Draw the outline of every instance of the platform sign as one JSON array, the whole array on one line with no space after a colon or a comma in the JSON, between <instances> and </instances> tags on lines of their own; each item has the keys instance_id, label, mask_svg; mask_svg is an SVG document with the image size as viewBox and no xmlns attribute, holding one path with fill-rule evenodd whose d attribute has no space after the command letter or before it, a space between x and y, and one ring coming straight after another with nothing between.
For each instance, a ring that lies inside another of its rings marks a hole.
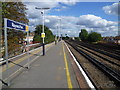
<instances>
[{"instance_id":1,"label":"platform sign","mask_svg":"<svg viewBox=\"0 0 120 90\"><path fill-rule=\"evenodd\" d=\"M6 18L4 18L4 35L5 41L4 39L5 43L5 56L6 62L6 66L7 74L6 72L7 76L9 76L8 69L9 69L8 62L8 49L7 36L7 28L12 29L24 31L27 31L27 37L30 37L29 36L28 27L27 25L14 21ZM27 51L28 55L28 68L29 66L29 51ZM29 42L29 38L28 38L27 42L28 40ZM9 84L9 81L8 82Z\"/></svg>"},{"instance_id":2,"label":"platform sign","mask_svg":"<svg viewBox=\"0 0 120 90\"><path fill-rule=\"evenodd\" d=\"M19 30L28 31L28 26L18 22L8 19L6 19L6 24L7 28Z\"/></svg>"},{"instance_id":3,"label":"platform sign","mask_svg":"<svg viewBox=\"0 0 120 90\"><path fill-rule=\"evenodd\" d=\"M45 37L45 33L41 33L41 37L44 38Z\"/></svg>"}]
</instances>

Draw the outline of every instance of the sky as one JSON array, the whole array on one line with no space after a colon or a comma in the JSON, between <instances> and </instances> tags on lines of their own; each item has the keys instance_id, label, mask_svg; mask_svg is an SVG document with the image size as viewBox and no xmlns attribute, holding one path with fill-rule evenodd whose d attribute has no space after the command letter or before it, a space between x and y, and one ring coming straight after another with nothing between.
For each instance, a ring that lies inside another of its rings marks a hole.
<instances>
[{"instance_id":1,"label":"sky","mask_svg":"<svg viewBox=\"0 0 120 90\"><path fill-rule=\"evenodd\" d=\"M41 12L43 11L35 9L35 7L39 7L40 8L44 7L48 7L51 9L45 11L44 16L45 14L45 25L50 28L50 29L55 35L58 34L63 34L63 37L66 33L69 36L73 37L76 36L76 37L79 36L79 31L80 33L81 29L85 29L89 32L93 31L96 32L100 33L103 36L117 36L118 34L118 15L119 17L118 9L118 5L117 1L115 2L81 2L78 0L72 0L70 3L70 0L54 2L56 0L51 0L51 3L49 0L45 0L45 2L24 2L24 3L28 9L26 12L27 12L27 17L29 20L29 25L30 31L34 31L37 24L42 24L42 17Z\"/></svg>"}]
</instances>

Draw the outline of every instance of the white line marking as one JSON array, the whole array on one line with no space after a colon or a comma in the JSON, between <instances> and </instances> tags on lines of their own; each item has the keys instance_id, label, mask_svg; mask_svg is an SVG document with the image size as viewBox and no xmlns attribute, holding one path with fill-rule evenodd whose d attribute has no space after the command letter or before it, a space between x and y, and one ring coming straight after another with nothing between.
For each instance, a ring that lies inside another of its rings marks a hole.
<instances>
[{"instance_id":1,"label":"white line marking","mask_svg":"<svg viewBox=\"0 0 120 90\"><path fill-rule=\"evenodd\" d=\"M79 69L83 75L85 79L86 80L88 85L89 85L90 88L95 90L95 87L94 86L84 71L81 66L76 59L69 48L68 47L66 43L64 41L64 43L66 46L69 52L73 58Z\"/></svg>"}]
</instances>

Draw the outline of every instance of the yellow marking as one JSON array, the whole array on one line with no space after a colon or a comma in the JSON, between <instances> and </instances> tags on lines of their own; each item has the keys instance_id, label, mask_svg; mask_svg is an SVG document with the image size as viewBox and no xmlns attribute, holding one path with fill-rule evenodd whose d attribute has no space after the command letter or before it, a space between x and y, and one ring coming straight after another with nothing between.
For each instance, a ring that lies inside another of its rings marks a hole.
<instances>
[{"instance_id":1,"label":"yellow marking","mask_svg":"<svg viewBox=\"0 0 120 90\"><path fill-rule=\"evenodd\" d=\"M68 88L71 90L73 88L70 76L68 65L66 56L64 46L62 42L63 51L64 55L64 60L66 69L66 73L68 85Z\"/></svg>"},{"instance_id":2,"label":"yellow marking","mask_svg":"<svg viewBox=\"0 0 120 90\"><path fill-rule=\"evenodd\" d=\"M26 31L29 31L29 27L27 25L26 27Z\"/></svg>"},{"instance_id":3,"label":"yellow marking","mask_svg":"<svg viewBox=\"0 0 120 90\"><path fill-rule=\"evenodd\" d=\"M30 57L26 56L24 57L13 62L17 64L18 64L23 61L32 56L35 54L36 54L41 51L41 49L39 50L40 49L36 50L35 51L31 53L32 54L28 56ZM2 72L6 71L6 65L4 65L0 67L1 69L2 67ZM14 65L15 67L15 64L9 63L9 68L13 67ZM49 47L54 44L51 44L45 47ZM0 72L1 72L1 71L0 70Z\"/></svg>"},{"instance_id":4,"label":"yellow marking","mask_svg":"<svg viewBox=\"0 0 120 90\"><path fill-rule=\"evenodd\" d=\"M44 38L45 37L45 33L41 33L41 37Z\"/></svg>"}]
</instances>

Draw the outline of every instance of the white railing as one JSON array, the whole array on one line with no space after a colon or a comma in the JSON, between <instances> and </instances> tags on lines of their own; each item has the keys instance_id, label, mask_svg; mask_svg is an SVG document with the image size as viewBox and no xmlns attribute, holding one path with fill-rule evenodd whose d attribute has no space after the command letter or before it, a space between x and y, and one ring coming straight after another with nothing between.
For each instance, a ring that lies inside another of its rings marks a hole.
<instances>
[{"instance_id":1,"label":"white railing","mask_svg":"<svg viewBox=\"0 0 120 90\"><path fill-rule=\"evenodd\" d=\"M33 47L41 44L39 43L35 43L37 44L33 44L27 45L26 44L25 49L28 49L28 47ZM7 59L10 60L12 59L20 56L26 54L26 52L24 52L16 56L12 56L14 57ZM3 59L5 58L0 58L0 65L1 65L7 61ZM23 45L22 47L20 47L22 50Z\"/></svg>"}]
</instances>

